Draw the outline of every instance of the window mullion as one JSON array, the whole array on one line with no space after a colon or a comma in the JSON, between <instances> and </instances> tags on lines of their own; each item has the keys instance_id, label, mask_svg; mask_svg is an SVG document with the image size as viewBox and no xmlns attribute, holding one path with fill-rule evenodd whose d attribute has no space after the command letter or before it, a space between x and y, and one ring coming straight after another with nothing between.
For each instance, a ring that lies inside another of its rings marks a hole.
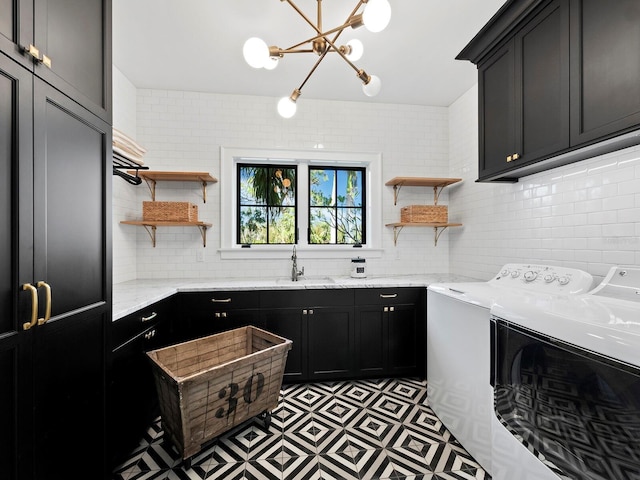
<instances>
[{"instance_id":1,"label":"window mullion","mask_svg":"<svg viewBox=\"0 0 640 480\"><path fill-rule=\"evenodd\" d=\"M302 247L308 246L309 214L310 202L309 191L310 187L309 180L309 167L308 162L300 161L299 164L297 180L298 180L297 193L298 193L296 215L297 213L297 223L299 230L298 240L297 244Z\"/></svg>"}]
</instances>

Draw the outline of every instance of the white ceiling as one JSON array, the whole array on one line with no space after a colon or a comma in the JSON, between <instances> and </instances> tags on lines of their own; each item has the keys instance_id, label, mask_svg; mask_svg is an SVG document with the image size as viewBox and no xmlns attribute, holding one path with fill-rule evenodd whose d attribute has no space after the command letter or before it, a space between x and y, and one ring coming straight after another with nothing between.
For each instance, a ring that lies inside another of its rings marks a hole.
<instances>
[{"instance_id":1,"label":"white ceiling","mask_svg":"<svg viewBox=\"0 0 640 480\"><path fill-rule=\"evenodd\" d=\"M258 36L271 45L287 48L313 35L313 31L284 0L113 0L113 63L136 87L280 97L287 96L300 85L317 59L313 54L287 55L275 70L253 69L243 61L242 46L249 37ZM381 33L370 33L365 28L345 30L338 43L343 44L351 38L359 38L365 45L365 54L355 65L382 78L382 91L376 98L365 97L353 69L335 54L327 56L304 87L300 101L306 98L442 106L450 105L477 81L477 68L468 61L458 61L454 58L501 6L505 0L391 0L392 16L389 26ZM356 4L356 0L323 0L324 30L342 24ZM316 2L312 0L294 0L312 21L316 15Z\"/></svg>"}]
</instances>

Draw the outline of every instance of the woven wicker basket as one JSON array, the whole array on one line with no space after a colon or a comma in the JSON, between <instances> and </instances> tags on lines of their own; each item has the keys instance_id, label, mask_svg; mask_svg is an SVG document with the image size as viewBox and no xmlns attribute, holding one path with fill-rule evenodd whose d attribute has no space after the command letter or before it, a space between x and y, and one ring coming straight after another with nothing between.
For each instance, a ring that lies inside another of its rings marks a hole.
<instances>
[{"instance_id":1,"label":"woven wicker basket","mask_svg":"<svg viewBox=\"0 0 640 480\"><path fill-rule=\"evenodd\" d=\"M186 460L197 453L205 443L231 428L259 414L269 414L277 406L288 352L292 346L291 341L252 326L248 326L156 350L146 353L152 361L152 368L158 396L165 438L169 438Z\"/></svg>"},{"instance_id":2,"label":"woven wicker basket","mask_svg":"<svg viewBox=\"0 0 640 480\"><path fill-rule=\"evenodd\" d=\"M188 202L153 201L143 201L143 220L152 221L165 221L188 222L198 222L198 206Z\"/></svg>"},{"instance_id":3,"label":"woven wicker basket","mask_svg":"<svg viewBox=\"0 0 640 480\"><path fill-rule=\"evenodd\" d=\"M447 223L448 219L448 207L445 205L411 205L401 208L401 223Z\"/></svg>"}]
</instances>

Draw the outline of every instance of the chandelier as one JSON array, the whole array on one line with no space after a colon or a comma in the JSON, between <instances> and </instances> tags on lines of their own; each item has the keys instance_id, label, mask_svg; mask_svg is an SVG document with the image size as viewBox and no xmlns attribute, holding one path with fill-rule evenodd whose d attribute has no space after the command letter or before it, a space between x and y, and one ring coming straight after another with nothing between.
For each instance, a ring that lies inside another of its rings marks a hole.
<instances>
[{"instance_id":1,"label":"chandelier","mask_svg":"<svg viewBox=\"0 0 640 480\"><path fill-rule=\"evenodd\" d=\"M388 0L359 0L343 25L324 31L322 23L322 0L317 0L317 18L315 23L296 6L292 0L285 0L315 32L315 35L286 49L275 46L268 46L263 40L253 37L246 41L243 48L243 54L246 61L251 67L272 70L278 65L279 60L287 54L298 53L313 53L319 57L299 87L295 89L289 97L283 97L278 103L278 113L285 118L291 118L297 110L296 102L300 95L304 86L328 53L336 53L356 72L356 76L362 81L363 92L368 96L374 96L378 94L381 88L381 81L377 76L367 74L363 69L359 69L353 62L360 59L364 50L362 42L356 39L352 39L345 45L337 45L336 42L344 30L349 27L355 29L363 26L371 32L380 32L388 25L391 14L391 9Z\"/></svg>"}]
</instances>

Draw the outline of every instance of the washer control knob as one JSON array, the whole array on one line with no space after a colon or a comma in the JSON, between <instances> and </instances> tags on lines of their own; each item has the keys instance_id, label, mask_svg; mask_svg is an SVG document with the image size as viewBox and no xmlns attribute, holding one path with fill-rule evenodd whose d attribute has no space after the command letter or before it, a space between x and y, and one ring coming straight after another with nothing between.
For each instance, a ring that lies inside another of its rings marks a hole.
<instances>
[{"instance_id":1,"label":"washer control knob","mask_svg":"<svg viewBox=\"0 0 640 480\"><path fill-rule=\"evenodd\" d=\"M570 278L566 276L562 276L558 278L558 283L559 281L560 285L566 285L570 282Z\"/></svg>"},{"instance_id":2,"label":"washer control knob","mask_svg":"<svg viewBox=\"0 0 640 480\"><path fill-rule=\"evenodd\" d=\"M516 270L512 272L511 273L511 277L513 278L517 278L519 276L520 272Z\"/></svg>"},{"instance_id":3,"label":"washer control knob","mask_svg":"<svg viewBox=\"0 0 640 480\"><path fill-rule=\"evenodd\" d=\"M503 270L502 270L501 274L502 276L506 276L509 275L509 270L505 269Z\"/></svg>"},{"instance_id":4,"label":"washer control knob","mask_svg":"<svg viewBox=\"0 0 640 480\"><path fill-rule=\"evenodd\" d=\"M550 283L554 281L555 280L555 276L551 274L548 274L544 276L544 280L546 283Z\"/></svg>"},{"instance_id":5,"label":"washer control knob","mask_svg":"<svg viewBox=\"0 0 640 480\"><path fill-rule=\"evenodd\" d=\"M525 271L524 277L525 281L530 282L534 281L537 277L537 273L533 271L527 271L526 273Z\"/></svg>"}]
</instances>

